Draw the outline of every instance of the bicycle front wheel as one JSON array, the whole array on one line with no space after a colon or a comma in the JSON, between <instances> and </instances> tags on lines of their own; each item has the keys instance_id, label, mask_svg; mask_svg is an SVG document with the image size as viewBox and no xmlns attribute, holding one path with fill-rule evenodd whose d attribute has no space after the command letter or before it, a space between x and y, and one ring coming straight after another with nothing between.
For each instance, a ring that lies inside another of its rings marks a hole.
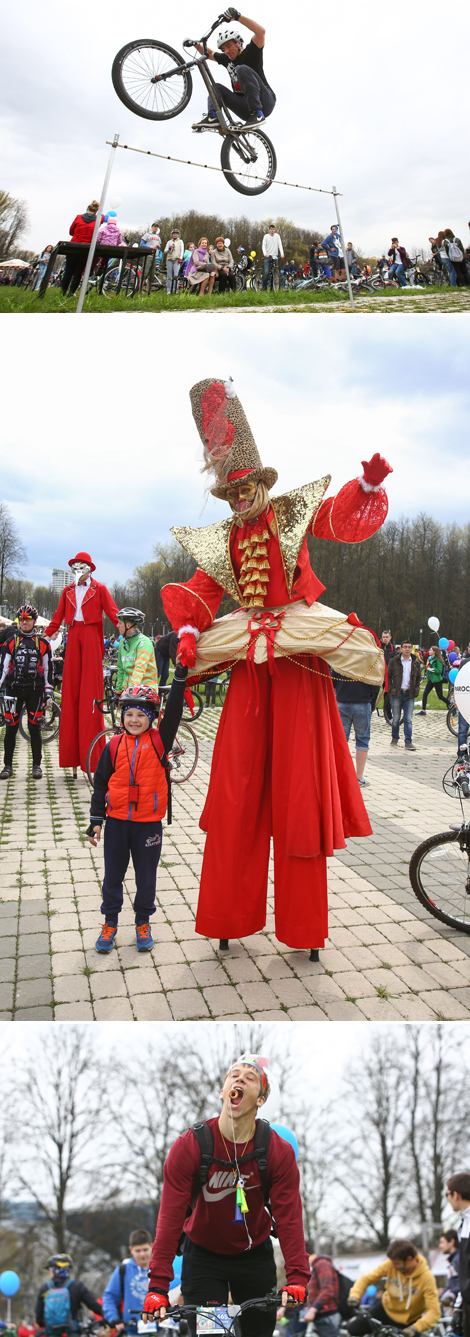
<instances>
[{"instance_id":1,"label":"bicycle front wheel","mask_svg":"<svg viewBox=\"0 0 470 1337\"><path fill-rule=\"evenodd\" d=\"M42 721L40 723L42 743L47 744L58 735L60 723L60 708L53 698L50 703L47 704ZM26 741L30 741L28 726L27 708L24 706L20 716L19 729L22 736Z\"/></svg>"},{"instance_id":2,"label":"bicycle front wheel","mask_svg":"<svg viewBox=\"0 0 470 1337\"><path fill-rule=\"evenodd\" d=\"M412 856L409 867L410 881L417 899L432 915L445 924L465 933L470 934L470 856L469 833L452 830L430 838L419 845Z\"/></svg>"},{"instance_id":3,"label":"bicycle front wheel","mask_svg":"<svg viewBox=\"0 0 470 1337\"><path fill-rule=\"evenodd\" d=\"M121 732L121 729L117 727L109 727L98 734L92 742L87 755L86 764L88 779L93 786L94 776L100 757L105 745L112 737Z\"/></svg>"},{"instance_id":4,"label":"bicycle front wheel","mask_svg":"<svg viewBox=\"0 0 470 1337\"><path fill-rule=\"evenodd\" d=\"M231 134L225 135L221 150L221 165L228 182L237 192L247 195L257 195L263 193L269 188L276 173L277 163L274 147L265 134L257 129L249 129L236 136Z\"/></svg>"},{"instance_id":5,"label":"bicycle front wheel","mask_svg":"<svg viewBox=\"0 0 470 1337\"><path fill-rule=\"evenodd\" d=\"M200 717L203 709L203 700L201 695L195 690L191 688L191 692L194 708L194 712L192 715L186 699L184 702L182 713L182 719L186 722L193 722Z\"/></svg>"},{"instance_id":6,"label":"bicycle front wheel","mask_svg":"<svg viewBox=\"0 0 470 1337\"><path fill-rule=\"evenodd\" d=\"M138 116L158 121L173 118L183 111L189 102L192 94L192 80L190 72L186 70L179 71L177 67L184 66L185 60L172 47L151 39L140 39L123 47L115 57L112 68L112 80L116 93L125 106ZM164 79L173 69L175 73Z\"/></svg>"},{"instance_id":7,"label":"bicycle front wheel","mask_svg":"<svg viewBox=\"0 0 470 1337\"><path fill-rule=\"evenodd\" d=\"M458 709L456 706L452 706L447 710L446 721L447 727L449 731L454 737L458 737Z\"/></svg>"},{"instance_id":8,"label":"bicycle front wheel","mask_svg":"<svg viewBox=\"0 0 470 1337\"><path fill-rule=\"evenodd\" d=\"M177 784L183 783L191 777L197 765L199 750L198 742L194 731L186 724L180 724L173 745L168 754L171 778L171 782Z\"/></svg>"}]
</instances>

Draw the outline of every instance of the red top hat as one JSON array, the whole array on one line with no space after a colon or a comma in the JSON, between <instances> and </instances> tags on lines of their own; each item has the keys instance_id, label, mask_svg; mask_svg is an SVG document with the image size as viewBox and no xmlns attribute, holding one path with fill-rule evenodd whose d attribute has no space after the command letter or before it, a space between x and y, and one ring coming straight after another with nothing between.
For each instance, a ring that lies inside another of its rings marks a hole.
<instances>
[{"instance_id":1,"label":"red top hat","mask_svg":"<svg viewBox=\"0 0 470 1337\"><path fill-rule=\"evenodd\" d=\"M75 557L71 558L67 564L71 567L75 562L82 562L87 564L90 568L93 573L96 569L96 568L91 559L91 556L87 553L82 551L77 553Z\"/></svg>"}]
</instances>

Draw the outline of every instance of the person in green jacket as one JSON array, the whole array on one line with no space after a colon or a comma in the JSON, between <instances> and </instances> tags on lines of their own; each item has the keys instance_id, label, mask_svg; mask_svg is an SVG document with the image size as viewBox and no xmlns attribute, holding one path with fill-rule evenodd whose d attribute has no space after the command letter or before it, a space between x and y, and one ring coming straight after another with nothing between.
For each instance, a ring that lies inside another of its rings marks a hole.
<instances>
[{"instance_id":1,"label":"person in green jacket","mask_svg":"<svg viewBox=\"0 0 470 1337\"><path fill-rule=\"evenodd\" d=\"M158 676L153 643L151 639L142 633L145 616L142 611L132 607L124 607L119 612L117 625L122 639L119 644L117 667L116 694L120 695L123 689L131 686L143 684L147 686L154 686L158 693Z\"/></svg>"},{"instance_id":2,"label":"person in green jacket","mask_svg":"<svg viewBox=\"0 0 470 1337\"><path fill-rule=\"evenodd\" d=\"M443 694L444 668L444 662L442 652L438 646L432 646L430 652L426 668L426 676L427 680L422 699L422 707L418 714L421 715L426 715L426 709L428 697L434 688L438 697L445 705L449 704Z\"/></svg>"}]
</instances>

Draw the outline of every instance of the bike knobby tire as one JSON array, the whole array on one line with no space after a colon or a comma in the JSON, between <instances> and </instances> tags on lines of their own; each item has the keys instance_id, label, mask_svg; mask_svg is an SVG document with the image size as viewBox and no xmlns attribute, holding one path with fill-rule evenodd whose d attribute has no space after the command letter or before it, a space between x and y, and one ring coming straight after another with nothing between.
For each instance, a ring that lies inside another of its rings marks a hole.
<instances>
[{"instance_id":1,"label":"bike knobby tire","mask_svg":"<svg viewBox=\"0 0 470 1337\"><path fill-rule=\"evenodd\" d=\"M446 722L448 730L454 737L458 737L458 708L452 705L448 710L446 716Z\"/></svg>"},{"instance_id":2,"label":"bike knobby tire","mask_svg":"<svg viewBox=\"0 0 470 1337\"><path fill-rule=\"evenodd\" d=\"M168 45L151 39L140 39L124 46L115 57L112 68L112 80L115 91L123 104L135 114L143 118L159 121L170 119L180 114L189 103L192 93L192 79L189 71L183 71L162 82L153 82L177 65L185 65L185 58Z\"/></svg>"},{"instance_id":3,"label":"bike knobby tire","mask_svg":"<svg viewBox=\"0 0 470 1337\"><path fill-rule=\"evenodd\" d=\"M413 853L409 867L411 885L418 900L439 921L466 934L470 934L470 834L462 835L460 829L438 834L421 843Z\"/></svg>"},{"instance_id":4,"label":"bike knobby tire","mask_svg":"<svg viewBox=\"0 0 470 1337\"><path fill-rule=\"evenodd\" d=\"M40 724L42 744L46 744L56 738L59 732L60 720L60 707L53 698L50 703L46 708L43 719ZM30 742L30 736L28 726L28 714L26 706L23 706L19 723L19 729L22 736L26 741Z\"/></svg>"},{"instance_id":5,"label":"bike knobby tire","mask_svg":"<svg viewBox=\"0 0 470 1337\"><path fill-rule=\"evenodd\" d=\"M194 689L191 689L194 712L192 715L186 699L184 702L182 713L182 720L185 722L190 724L195 722L195 720L199 718L203 710L203 699L199 692Z\"/></svg>"},{"instance_id":6,"label":"bike knobby tire","mask_svg":"<svg viewBox=\"0 0 470 1337\"><path fill-rule=\"evenodd\" d=\"M257 129L250 129L240 133L241 145L238 144L238 138L230 134L225 135L221 150L221 163L226 179L232 188L245 195L256 195L266 192L276 175L277 163L274 147L264 132ZM247 140L256 154L256 161L244 162L243 153L243 140ZM234 173L244 173L241 176ZM266 178L259 181L259 177Z\"/></svg>"}]
</instances>

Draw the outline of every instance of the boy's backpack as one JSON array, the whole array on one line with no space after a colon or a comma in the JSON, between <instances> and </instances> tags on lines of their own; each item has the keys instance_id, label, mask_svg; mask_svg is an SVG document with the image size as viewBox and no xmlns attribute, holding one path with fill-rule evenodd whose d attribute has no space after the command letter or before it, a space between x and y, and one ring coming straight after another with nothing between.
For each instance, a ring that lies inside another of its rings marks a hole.
<instances>
[{"instance_id":1,"label":"boy's backpack","mask_svg":"<svg viewBox=\"0 0 470 1337\"><path fill-rule=\"evenodd\" d=\"M464 259L463 252L457 244L455 240L449 242L448 253L449 258L453 261L460 261Z\"/></svg>"},{"instance_id":2,"label":"boy's backpack","mask_svg":"<svg viewBox=\"0 0 470 1337\"><path fill-rule=\"evenodd\" d=\"M171 776L169 764L168 760L159 731L151 727L149 731L151 742L155 752L165 772L167 784L168 803L167 810L167 825L172 825L172 807ZM121 733L113 736L109 743L109 748L113 772L115 769L117 752L124 735Z\"/></svg>"},{"instance_id":3,"label":"boy's backpack","mask_svg":"<svg viewBox=\"0 0 470 1337\"><path fill-rule=\"evenodd\" d=\"M207 1181L210 1167L213 1163L229 1168L235 1169L235 1161L214 1157L214 1141L212 1129L207 1122L198 1122L193 1125L191 1130L196 1138L200 1151L200 1165L197 1179L194 1186L192 1200L188 1207L188 1212L192 1213L203 1186ZM277 1233L269 1199L269 1189L267 1172L269 1144L271 1135L271 1125L265 1120L257 1118L255 1127L254 1146L252 1151L238 1158L239 1167L246 1161L256 1160L259 1169L265 1206L271 1217L271 1234L277 1238ZM179 1253L183 1252L184 1241L185 1237L183 1232L178 1248Z\"/></svg>"},{"instance_id":4,"label":"boy's backpack","mask_svg":"<svg viewBox=\"0 0 470 1337\"><path fill-rule=\"evenodd\" d=\"M343 1319L349 1319L351 1316L351 1311L348 1306L348 1299L350 1291L354 1283L351 1279L342 1273L335 1269L339 1284L338 1309Z\"/></svg>"},{"instance_id":5,"label":"boy's backpack","mask_svg":"<svg viewBox=\"0 0 470 1337\"><path fill-rule=\"evenodd\" d=\"M44 1297L43 1309L44 1313L44 1327L47 1334L58 1334L65 1331L70 1332L74 1331L76 1326L72 1318L69 1288L68 1284L58 1287L49 1282L47 1291Z\"/></svg>"}]
</instances>

